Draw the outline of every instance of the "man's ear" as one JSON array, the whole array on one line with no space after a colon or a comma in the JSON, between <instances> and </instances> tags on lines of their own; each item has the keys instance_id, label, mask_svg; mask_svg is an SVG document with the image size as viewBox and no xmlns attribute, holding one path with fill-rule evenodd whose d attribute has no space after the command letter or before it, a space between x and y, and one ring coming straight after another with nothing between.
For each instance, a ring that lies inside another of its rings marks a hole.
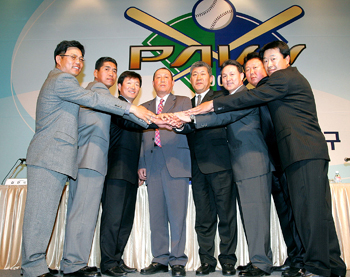
<instances>
[{"instance_id":1,"label":"man's ear","mask_svg":"<svg viewBox=\"0 0 350 277\"><path fill-rule=\"evenodd\" d=\"M214 85L213 84L214 77L215 76L211 75L209 81L210 79L210 86Z\"/></svg>"},{"instance_id":2,"label":"man's ear","mask_svg":"<svg viewBox=\"0 0 350 277\"><path fill-rule=\"evenodd\" d=\"M62 57L60 55L56 55L55 60L58 68L59 66L60 68L61 62Z\"/></svg>"},{"instance_id":3,"label":"man's ear","mask_svg":"<svg viewBox=\"0 0 350 277\"><path fill-rule=\"evenodd\" d=\"M291 59L289 55L288 54L285 58L285 59L288 67L290 65L290 61Z\"/></svg>"},{"instance_id":4,"label":"man's ear","mask_svg":"<svg viewBox=\"0 0 350 277\"><path fill-rule=\"evenodd\" d=\"M94 76L96 79L98 75L96 74L98 74L98 70L96 68L94 71Z\"/></svg>"}]
</instances>

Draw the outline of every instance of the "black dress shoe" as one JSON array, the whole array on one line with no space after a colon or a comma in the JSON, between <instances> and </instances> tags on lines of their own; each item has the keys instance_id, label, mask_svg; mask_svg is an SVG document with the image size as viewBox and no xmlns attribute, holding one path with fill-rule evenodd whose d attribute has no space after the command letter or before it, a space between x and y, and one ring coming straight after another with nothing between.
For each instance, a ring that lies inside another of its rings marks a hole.
<instances>
[{"instance_id":1,"label":"black dress shoe","mask_svg":"<svg viewBox=\"0 0 350 277\"><path fill-rule=\"evenodd\" d=\"M230 264L226 263L222 265L222 274L225 275L235 275L236 271L233 264Z\"/></svg>"},{"instance_id":2,"label":"black dress shoe","mask_svg":"<svg viewBox=\"0 0 350 277\"><path fill-rule=\"evenodd\" d=\"M237 270L242 271L242 270L246 270L253 265L252 264L250 261L249 263L245 265L241 265L237 267Z\"/></svg>"},{"instance_id":3,"label":"black dress shoe","mask_svg":"<svg viewBox=\"0 0 350 277\"><path fill-rule=\"evenodd\" d=\"M215 266L213 266L207 263L202 263L200 267L196 270L196 275L207 275L211 272L215 272Z\"/></svg>"},{"instance_id":4,"label":"black dress shoe","mask_svg":"<svg viewBox=\"0 0 350 277\"><path fill-rule=\"evenodd\" d=\"M287 277L297 277L302 275L302 273L300 269L295 267L289 267L289 268L284 271L283 271L281 275Z\"/></svg>"},{"instance_id":5,"label":"black dress shoe","mask_svg":"<svg viewBox=\"0 0 350 277\"><path fill-rule=\"evenodd\" d=\"M345 277L345 275L339 275L331 273L331 277Z\"/></svg>"},{"instance_id":6,"label":"black dress shoe","mask_svg":"<svg viewBox=\"0 0 350 277\"><path fill-rule=\"evenodd\" d=\"M122 263L119 267L125 272L128 273L134 273L138 270L136 268L132 268L127 266L127 265L124 264L126 263Z\"/></svg>"},{"instance_id":7,"label":"black dress shoe","mask_svg":"<svg viewBox=\"0 0 350 277\"><path fill-rule=\"evenodd\" d=\"M161 272L168 272L168 265L164 265L156 262L153 262L147 267L143 269L141 269L140 273L143 275L149 275Z\"/></svg>"},{"instance_id":8,"label":"black dress shoe","mask_svg":"<svg viewBox=\"0 0 350 277\"><path fill-rule=\"evenodd\" d=\"M96 277L101 276L101 273L97 271L97 267L91 267L85 266L79 270L71 273L64 273L63 276L80 277Z\"/></svg>"},{"instance_id":9,"label":"black dress shoe","mask_svg":"<svg viewBox=\"0 0 350 277\"><path fill-rule=\"evenodd\" d=\"M37 276L40 277L54 277L54 275L52 273L48 272L46 273L45 273L41 275Z\"/></svg>"},{"instance_id":10,"label":"black dress shoe","mask_svg":"<svg viewBox=\"0 0 350 277\"><path fill-rule=\"evenodd\" d=\"M127 272L123 270L120 266L117 266L113 267L102 272L104 275L113 276L123 276L127 275Z\"/></svg>"},{"instance_id":11,"label":"black dress shoe","mask_svg":"<svg viewBox=\"0 0 350 277\"><path fill-rule=\"evenodd\" d=\"M246 270L239 272L239 276L251 277L255 277L260 276L270 275L270 274L260 269L253 265L251 267Z\"/></svg>"},{"instance_id":12,"label":"black dress shoe","mask_svg":"<svg viewBox=\"0 0 350 277\"><path fill-rule=\"evenodd\" d=\"M306 271L302 273L302 276L305 277L320 277L323 275L318 275L310 272L306 270Z\"/></svg>"},{"instance_id":13,"label":"black dress shoe","mask_svg":"<svg viewBox=\"0 0 350 277\"><path fill-rule=\"evenodd\" d=\"M172 266L172 276L186 276L186 272L183 265L176 265Z\"/></svg>"},{"instance_id":14,"label":"black dress shoe","mask_svg":"<svg viewBox=\"0 0 350 277\"><path fill-rule=\"evenodd\" d=\"M54 275L55 275L59 274L59 270L54 269L50 269L49 267L49 272Z\"/></svg>"},{"instance_id":15,"label":"black dress shoe","mask_svg":"<svg viewBox=\"0 0 350 277\"><path fill-rule=\"evenodd\" d=\"M282 264L284 265L279 266L275 266L271 269L273 269L273 271L278 271L283 272L291 268L290 267L289 265Z\"/></svg>"}]
</instances>

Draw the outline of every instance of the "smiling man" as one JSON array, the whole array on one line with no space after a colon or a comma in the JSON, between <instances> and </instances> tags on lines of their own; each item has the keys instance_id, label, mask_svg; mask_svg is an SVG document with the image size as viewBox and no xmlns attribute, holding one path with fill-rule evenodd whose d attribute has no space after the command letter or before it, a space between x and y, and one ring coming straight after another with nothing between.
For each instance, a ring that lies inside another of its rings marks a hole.
<instances>
[{"instance_id":1,"label":"smiling man","mask_svg":"<svg viewBox=\"0 0 350 277\"><path fill-rule=\"evenodd\" d=\"M141 144L142 134L142 130L135 124L118 116L113 115L111 119L110 134L110 143L108 153L108 168L102 196L102 211L100 231L101 264L101 270L104 275L113 276L122 276L131 273L136 272L136 268L131 268L126 265L122 259L123 253L133 226L136 200L138 185L138 166ZM125 71L118 77L118 82L119 100L132 103L139 94L142 84L142 78L138 73L131 71Z\"/></svg>"},{"instance_id":2,"label":"smiling man","mask_svg":"<svg viewBox=\"0 0 350 277\"><path fill-rule=\"evenodd\" d=\"M46 252L55 220L57 210L64 186L69 179L76 179L78 172L78 117L80 105L133 119L145 127L149 126L143 120L150 121L154 114L142 107L135 106L122 101L111 95L85 89L80 86L76 78L83 68L85 49L78 41L63 41L57 45L54 54L54 58L56 66L49 74L39 93L36 109L36 124L35 133L27 151L27 176L28 182L26 204L23 223L22 268L25 277L46 276L53 276L48 269L46 261ZM107 89L103 83L97 83L96 89Z\"/></svg>"}]
</instances>

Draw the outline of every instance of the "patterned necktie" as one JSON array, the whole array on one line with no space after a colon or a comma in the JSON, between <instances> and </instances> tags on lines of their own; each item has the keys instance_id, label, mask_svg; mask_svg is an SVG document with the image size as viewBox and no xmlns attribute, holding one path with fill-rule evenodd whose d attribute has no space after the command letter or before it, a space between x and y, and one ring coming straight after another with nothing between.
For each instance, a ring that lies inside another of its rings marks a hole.
<instances>
[{"instance_id":1,"label":"patterned necktie","mask_svg":"<svg viewBox=\"0 0 350 277\"><path fill-rule=\"evenodd\" d=\"M197 97L197 102L196 106L198 106L201 102L201 96L200 93Z\"/></svg>"},{"instance_id":2,"label":"patterned necktie","mask_svg":"<svg viewBox=\"0 0 350 277\"><path fill-rule=\"evenodd\" d=\"M155 144L160 147L162 147L161 145L160 136L159 129L156 129L155 132ZM164 100L165 99L161 99L157 109L157 114L160 114L162 112L164 105L163 106Z\"/></svg>"}]
</instances>

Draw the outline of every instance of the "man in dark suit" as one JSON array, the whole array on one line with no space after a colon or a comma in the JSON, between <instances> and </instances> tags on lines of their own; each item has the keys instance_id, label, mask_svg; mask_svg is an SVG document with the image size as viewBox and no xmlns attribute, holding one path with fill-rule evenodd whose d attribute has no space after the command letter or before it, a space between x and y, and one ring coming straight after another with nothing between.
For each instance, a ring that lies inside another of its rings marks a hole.
<instances>
[{"instance_id":1,"label":"man in dark suit","mask_svg":"<svg viewBox=\"0 0 350 277\"><path fill-rule=\"evenodd\" d=\"M84 271L85 275L94 276L101 276L96 267L87 268L100 205L100 201L103 188L104 180L107 170L107 156L109 141L110 114L84 107L80 107L78 125L78 170L77 179L69 179L69 194L67 208L67 215L65 235L65 240L61 268L65 276L76 275L76 270ZM115 60L109 57L102 57L95 62L94 81L88 84L87 89L93 90L105 94L110 94L109 88L115 84L117 73L117 64Z\"/></svg>"},{"instance_id":2,"label":"man in dark suit","mask_svg":"<svg viewBox=\"0 0 350 277\"><path fill-rule=\"evenodd\" d=\"M120 276L135 272L137 269L128 267L123 261L122 256L130 234L133 224L138 184L138 166L142 135L142 131L140 130L129 121L117 116L112 116L110 128L110 142L108 154L108 169L105 181L102 198L102 213L100 229L101 264L101 270L104 275L115 276ZM119 100L132 103L138 95L142 84L141 76L137 73L130 71L125 71L118 78L118 82Z\"/></svg>"},{"instance_id":3,"label":"man in dark suit","mask_svg":"<svg viewBox=\"0 0 350 277\"><path fill-rule=\"evenodd\" d=\"M318 122L315 102L312 90L306 78L294 67L289 66L290 60L290 51L288 45L281 41L274 41L264 46L260 52L267 73L270 77L266 83L258 88L205 103L199 107L191 113L205 113L213 110L217 113L224 113L231 110L235 110L267 103L273 120L282 167L286 174L293 211L298 231L305 249L304 262L304 276L320 275L325 276L346 276L346 267L340 256L340 250L331 209L331 197L327 173L328 173L329 156L326 142Z\"/></svg>"},{"instance_id":4,"label":"man in dark suit","mask_svg":"<svg viewBox=\"0 0 350 277\"><path fill-rule=\"evenodd\" d=\"M222 269L224 275L235 275L234 265L238 262L235 253L237 241L236 198L236 188L233 180L229 149L227 141L226 127L211 128L200 130L195 130L190 124L186 124L183 129L179 132L187 134L191 153L192 175L191 182L193 195L196 211L196 219L195 226L199 248L199 254L201 262L201 266L196 270L196 275L205 275L215 271L217 262L214 256L216 230L219 229L220 243L220 252L219 259ZM198 61L193 64L190 71L191 76L190 81L196 94L192 99L192 108L201 103L223 95L223 91L215 92L210 89L210 85L213 79L212 70L206 62Z\"/></svg>"},{"instance_id":5,"label":"man in dark suit","mask_svg":"<svg viewBox=\"0 0 350 277\"><path fill-rule=\"evenodd\" d=\"M247 240L250 260L253 266L239 272L239 276L258 276L269 275L272 271L272 253L270 247L270 216L271 194L271 182L273 166L270 162L268 154L267 147L260 129L259 108L252 108L234 112L218 115L214 113L208 115L196 117L196 128L204 128L227 125L227 134L233 173L233 179L237 187L238 193L238 203ZM231 60L227 60L222 64L221 77L223 86L231 95L247 89L243 84L244 75L243 68L237 61Z\"/></svg>"},{"instance_id":6,"label":"man in dark suit","mask_svg":"<svg viewBox=\"0 0 350 277\"><path fill-rule=\"evenodd\" d=\"M227 135L233 173L233 179L236 184L238 192L238 203L247 240L248 245L249 255L252 265L247 268L240 271L239 276L258 276L269 275L272 271L272 253L270 247L270 219L271 187L273 166L270 162L266 144L260 129L259 108L252 108L218 115L214 113L194 117L196 129L227 125ZM222 65L221 78L224 87L231 95L247 89L243 84L244 75L243 68L237 61L231 60L226 60ZM183 113L176 113L175 115L183 115Z\"/></svg>"},{"instance_id":7,"label":"man in dark suit","mask_svg":"<svg viewBox=\"0 0 350 277\"><path fill-rule=\"evenodd\" d=\"M46 251L52 231L61 195L66 182L69 178L76 179L78 168L77 156L78 152L78 121L79 105L123 116L128 116L132 113L138 117L149 122L154 114L143 108L123 102L110 95L83 89L79 84L76 78L82 70L84 62L84 47L77 41L63 41L57 45L54 54L56 66L49 74L39 93L36 110L36 131L27 151L27 167L28 183L26 203L23 222L22 259L22 268L25 277L46 276L53 276L48 270L46 260ZM97 85L96 89L106 87L102 84ZM144 121L140 119L139 123L148 126ZM79 272L79 276L84 276L84 272Z\"/></svg>"},{"instance_id":8,"label":"man in dark suit","mask_svg":"<svg viewBox=\"0 0 350 277\"><path fill-rule=\"evenodd\" d=\"M141 270L141 274L147 275L162 272L168 271L168 263L172 268L172 276L184 276L186 273L184 268L188 259L184 252L186 240L186 218L187 212L189 179L191 176L191 171L190 152L186 136L180 134L176 134L173 130L157 129L157 130L144 130L139 165L139 178L142 180L147 180L147 187L149 203L151 238L153 261L149 266ZM143 104L143 106L150 110L158 113L165 112L175 112L185 110L191 108L191 103L188 97L180 96L176 96L171 93L174 83L171 72L166 68L160 68L155 73L153 77L153 83L154 89L157 95L154 99ZM171 250L169 253L169 229L168 224L170 225L171 235Z\"/></svg>"},{"instance_id":9,"label":"man in dark suit","mask_svg":"<svg viewBox=\"0 0 350 277\"><path fill-rule=\"evenodd\" d=\"M259 106L261 129L266 143L268 147L269 157L275 168L272 178L272 194L274 201L284 239L287 247L287 259L281 267L274 267L274 270L278 271L282 271L282 275L287 276L299 276L301 275L299 271L303 266L303 256L305 251L302 245L300 237L297 231L290 200L286 178L281 166L281 161L279 155L274 127L269 110L267 105ZM257 52L252 52L247 55L244 60L244 67L247 81L255 87L259 87L267 82L268 76L264 68L262 60Z\"/></svg>"}]
</instances>

